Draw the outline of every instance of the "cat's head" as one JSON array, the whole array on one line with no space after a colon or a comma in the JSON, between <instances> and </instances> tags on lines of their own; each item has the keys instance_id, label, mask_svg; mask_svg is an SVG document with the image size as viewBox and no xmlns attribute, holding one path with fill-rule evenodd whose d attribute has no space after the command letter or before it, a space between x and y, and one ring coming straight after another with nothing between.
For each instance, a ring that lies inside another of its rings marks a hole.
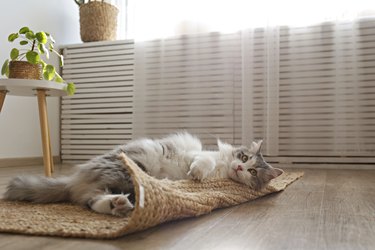
<instances>
[{"instance_id":1,"label":"cat's head","mask_svg":"<svg viewBox=\"0 0 375 250\"><path fill-rule=\"evenodd\" d=\"M266 186L270 181L283 173L282 169L275 168L273 167L265 161L261 153L261 147L263 140L256 142L252 142L251 147L249 148L242 146L237 148L233 148L232 151L233 160L231 161L230 166L228 170L228 174L230 178L236 181L247 185L251 187L252 189L259 190Z\"/></svg>"}]
</instances>

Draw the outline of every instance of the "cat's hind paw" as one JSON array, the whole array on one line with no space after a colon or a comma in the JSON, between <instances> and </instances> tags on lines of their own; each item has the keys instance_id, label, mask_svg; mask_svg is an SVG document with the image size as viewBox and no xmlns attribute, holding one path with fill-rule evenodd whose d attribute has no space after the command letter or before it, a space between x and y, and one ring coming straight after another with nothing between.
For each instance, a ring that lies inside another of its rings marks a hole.
<instances>
[{"instance_id":1,"label":"cat's hind paw","mask_svg":"<svg viewBox=\"0 0 375 250\"><path fill-rule=\"evenodd\" d=\"M93 210L99 213L108 214L119 216L124 216L128 215L129 212L133 210L134 206L133 205L129 200L128 198L129 194L106 194L102 195L99 195L95 197L88 202L88 206Z\"/></svg>"},{"instance_id":2,"label":"cat's hind paw","mask_svg":"<svg viewBox=\"0 0 375 250\"><path fill-rule=\"evenodd\" d=\"M132 203L128 200L128 195L124 195L122 194L120 195L114 195L111 199L110 205L111 211L112 214L118 216L126 216L134 207Z\"/></svg>"}]
</instances>

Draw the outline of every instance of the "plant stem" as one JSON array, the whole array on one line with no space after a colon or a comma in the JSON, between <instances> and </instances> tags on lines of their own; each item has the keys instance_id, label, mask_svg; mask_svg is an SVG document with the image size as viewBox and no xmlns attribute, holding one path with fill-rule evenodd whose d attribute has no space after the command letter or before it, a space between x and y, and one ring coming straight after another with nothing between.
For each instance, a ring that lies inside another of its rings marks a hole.
<instances>
[{"instance_id":1,"label":"plant stem","mask_svg":"<svg viewBox=\"0 0 375 250\"><path fill-rule=\"evenodd\" d=\"M60 55L60 53L54 49L52 49L52 53L53 51L57 56L61 57L63 55Z\"/></svg>"},{"instance_id":2,"label":"plant stem","mask_svg":"<svg viewBox=\"0 0 375 250\"><path fill-rule=\"evenodd\" d=\"M34 51L35 44L36 40L35 39L33 40L32 49L30 50Z\"/></svg>"}]
</instances>

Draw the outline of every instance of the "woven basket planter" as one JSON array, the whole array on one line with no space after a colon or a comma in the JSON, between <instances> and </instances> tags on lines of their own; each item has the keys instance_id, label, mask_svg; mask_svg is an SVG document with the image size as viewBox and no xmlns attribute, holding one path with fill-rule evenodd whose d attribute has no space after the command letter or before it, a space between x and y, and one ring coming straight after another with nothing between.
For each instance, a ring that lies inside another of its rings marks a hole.
<instances>
[{"instance_id":1,"label":"woven basket planter","mask_svg":"<svg viewBox=\"0 0 375 250\"><path fill-rule=\"evenodd\" d=\"M28 79L32 79L41 80L42 78L42 66L39 64L32 64L26 61L11 61L9 64L9 78Z\"/></svg>"},{"instance_id":2,"label":"woven basket planter","mask_svg":"<svg viewBox=\"0 0 375 250\"><path fill-rule=\"evenodd\" d=\"M103 41L110 40L116 40L117 21L118 9L113 5L103 2L88 2L90 3L80 5L80 32L81 38L83 42Z\"/></svg>"}]
</instances>

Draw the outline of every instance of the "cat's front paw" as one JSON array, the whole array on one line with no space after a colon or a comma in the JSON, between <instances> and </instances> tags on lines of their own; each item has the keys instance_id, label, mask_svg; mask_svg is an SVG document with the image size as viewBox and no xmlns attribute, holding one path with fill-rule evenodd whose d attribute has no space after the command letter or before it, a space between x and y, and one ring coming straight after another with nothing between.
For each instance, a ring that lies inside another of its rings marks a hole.
<instances>
[{"instance_id":1,"label":"cat's front paw","mask_svg":"<svg viewBox=\"0 0 375 250\"><path fill-rule=\"evenodd\" d=\"M122 195L113 195L113 196L110 201L110 205L111 211L112 214L118 216L126 216L134 207L132 203L128 200L128 195L124 195L120 194Z\"/></svg>"},{"instance_id":2,"label":"cat's front paw","mask_svg":"<svg viewBox=\"0 0 375 250\"><path fill-rule=\"evenodd\" d=\"M191 166L190 167L190 171L187 173L189 177L190 177L194 180L199 180L199 181L203 180L208 177L212 170L212 167L204 162L198 161L200 162L193 162Z\"/></svg>"}]
</instances>

